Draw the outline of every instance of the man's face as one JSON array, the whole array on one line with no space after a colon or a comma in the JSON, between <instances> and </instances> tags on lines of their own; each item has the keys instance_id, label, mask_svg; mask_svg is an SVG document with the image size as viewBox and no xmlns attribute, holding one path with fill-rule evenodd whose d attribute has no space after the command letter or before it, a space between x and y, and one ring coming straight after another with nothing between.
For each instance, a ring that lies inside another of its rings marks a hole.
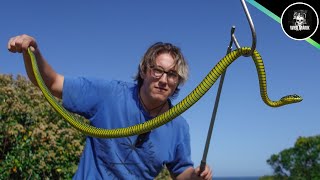
<instances>
[{"instance_id":1,"label":"man's face","mask_svg":"<svg viewBox=\"0 0 320 180\"><path fill-rule=\"evenodd\" d=\"M165 101L173 94L179 83L179 79L177 76L175 79L175 75L178 76L177 72L176 71L175 62L173 58L170 54L166 53L158 55L155 61L156 65L155 67L148 67L146 73L142 75L143 80L144 78L143 84L141 88L142 91L150 101L159 102L163 102Z\"/></svg>"}]
</instances>

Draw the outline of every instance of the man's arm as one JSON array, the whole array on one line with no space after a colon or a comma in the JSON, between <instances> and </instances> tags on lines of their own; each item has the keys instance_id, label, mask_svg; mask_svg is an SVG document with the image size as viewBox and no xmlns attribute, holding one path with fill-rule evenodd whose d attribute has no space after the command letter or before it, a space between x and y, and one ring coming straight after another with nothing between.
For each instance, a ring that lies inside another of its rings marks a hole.
<instances>
[{"instance_id":1,"label":"man's arm","mask_svg":"<svg viewBox=\"0 0 320 180\"><path fill-rule=\"evenodd\" d=\"M35 55L38 64L39 70L46 85L52 94L57 97L61 99L62 97L62 90L63 86L64 76L61 75L55 72L52 68L47 62L41 54L37 44L34 38L30 36L26 35L19 35L21 36L16 36L11 38L8 43L8 49L9 51L14 53L18 52L23 54L23 57L27 74L29 78L34 85L38 86L38 85L35 79L34 74L32 69L31 60L27 51L28 47L29 49L29 46Z\"/></svg>"}]
</instances>

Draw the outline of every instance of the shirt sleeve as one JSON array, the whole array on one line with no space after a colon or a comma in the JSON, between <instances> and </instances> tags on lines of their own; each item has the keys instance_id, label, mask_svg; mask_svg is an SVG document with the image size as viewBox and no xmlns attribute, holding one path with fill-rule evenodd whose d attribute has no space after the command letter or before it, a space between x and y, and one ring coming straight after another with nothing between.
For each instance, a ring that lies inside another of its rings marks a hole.
<instances>
[{"instance_id":1,"label":"shirt sleeve","mask_svg":"<svg viewBox=\"0 0 320 180\"><path fill-rule=\"evenodd\" d=\"M72 78L70 77L65 77L64 80L62 96L63 105L67 110L80 115L83 116L88 119L92 118L95 113L97 110L97 106L99 103L100 97L99 99L99 94L100 88L99 83L96 79L92 79L81 77Z\"/></svg>"},{"instance_id":2,"label":"shirt sleeve","mask_svg":"<svg viewBox=\"0 0 320 180\"><path fill-rule=\"evenodd\" d=\"M191 153L190 140L189 127L187 123L186 122L183 128L180 128L184 130L180 134L181 141L178 141L175 152L174 160L171 162L167 164L167 167L172 174L176 177L177 176L186 170L187 168L192 167L193 167L193 163L191 159Z\"/></svg>"}]
</instances>

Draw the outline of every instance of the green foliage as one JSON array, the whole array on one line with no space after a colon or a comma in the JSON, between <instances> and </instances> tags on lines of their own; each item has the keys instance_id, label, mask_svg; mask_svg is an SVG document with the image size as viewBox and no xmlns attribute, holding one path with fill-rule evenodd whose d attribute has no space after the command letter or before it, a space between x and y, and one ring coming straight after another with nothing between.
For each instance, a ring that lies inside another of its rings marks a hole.
<instances>
[{"instance_id":1,"label":"green foliage","mask_svg":"<svg viewBox=\"0 0 320 180\"><path fill-rule=\"evenodd\" d=\"M155 180L172 180L171 175L170 177L170 173L166 167L164 167L157 177L156 176Z\"/></svg>"},{"instance_id":2,"label":"green foliage","mask_svg":"<svg viewBox=\"0 0 320 180\"><path fill-rule=\"evenodd\" d=\"M73 175L76 169L79 161L79 157L82 152L84 144L84 136L80 133L68 125L51 107L46 101L39 90L24 77L19 75L14 79L12 75L0 75L0 179L41 179L70 179Z\"/></svg>"},{"instance_id":3,"label":"green foliage","mask_svg":"<svg viewBox=\"0 0 320 180\"><path fill-rule=\"evenodd\" d=\"M15 78L11 75L0 75L0 179L71 179L76 170L84 146L85 136L71 127L53 109L47 102L38 88L34 86L31 82L24 77L19 75ZM165 168L156 179L170 179L169 171Z\"/></svg>"},{"instance_id":4,"label":"green foliage","mask_svg":"<svg viewBox=\"0 0 320 180\"><path fill-rule=\"evenodd\" d=\"M273 168L274 172L275 178L283 179L287 179L292 180L290 179L299 180L320 179L320 135L309 137L299 137L295 143L294 147L286 149L282 151L278 154L273 154L266 162Z\"/></svg>"},{"instance_id":5,"label":"green foliage","mask_svg":"<svg viewBox=\"0 0 320 180\"><path fill-rule=\"evenodd\" d=\"M258 178L260 179L258 180L288 180L288 177L278 176L263 176Z\"/></svg>"}]
</instances>

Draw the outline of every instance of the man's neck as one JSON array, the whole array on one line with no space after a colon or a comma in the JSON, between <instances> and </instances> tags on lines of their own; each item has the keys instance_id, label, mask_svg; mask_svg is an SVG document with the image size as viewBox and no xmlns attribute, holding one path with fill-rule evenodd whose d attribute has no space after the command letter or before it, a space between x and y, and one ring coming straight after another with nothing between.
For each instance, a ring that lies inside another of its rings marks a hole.
<instances>
[{"instance_id":1,"label":"man's neck","mask_svg":"<svg viewBox=\"0 0 320 180\"><path fill-rule=\"evenodd\" d=\"M141 103L146 112L148 112L149 115L155 117L161 114L169 109L168 101L167 100L163 102L155 101L150 101L150 99L143 93L141 89L140 88L138 96Z\"/></svg>"}]
</instances>

